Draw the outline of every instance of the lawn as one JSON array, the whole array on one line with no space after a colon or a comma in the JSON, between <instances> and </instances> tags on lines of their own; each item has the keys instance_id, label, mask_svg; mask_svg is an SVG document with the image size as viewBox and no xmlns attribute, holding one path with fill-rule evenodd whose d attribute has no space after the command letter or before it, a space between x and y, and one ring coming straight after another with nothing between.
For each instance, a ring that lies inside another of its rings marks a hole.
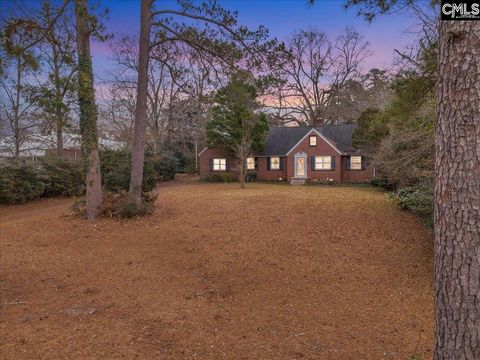
<instances>
[{"instance_id":1,"label":"lawn","mask_svg":"<svg viewBox=\"0 0 480 360\"><path fill-rule=\"evenodd\" d=\"M236 184L205 184L189 181L178 181L160 188L156 213L149 217L125 221L103 219L91 223L70 215L71 199L48 199L21 206L1 207L1 359L296 359L406 359L414 353L423 360L432 359L433 331L433 266L431 233L411 214L400 210L381 192L371 188L250 184L244 191Z\"/></svg>"}]
</instances>

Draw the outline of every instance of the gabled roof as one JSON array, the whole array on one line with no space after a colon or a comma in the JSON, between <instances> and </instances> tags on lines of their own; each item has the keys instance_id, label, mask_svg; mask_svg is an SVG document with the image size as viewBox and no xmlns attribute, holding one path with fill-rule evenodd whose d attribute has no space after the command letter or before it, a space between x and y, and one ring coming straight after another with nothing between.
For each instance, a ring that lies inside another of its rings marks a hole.
<instances>
[{"instance_id":1,"label":"gabled roof","mask_svg":"<svg viewBox=\"0 0 480 360\"><path fill-rule=\"evenodd\" d=\"M342 124L338 125L329 125L322 127L316 129L333 142L339 150L345 153L354 153L358 151L352 148L352 142L353 134L357 126L356 124Z\"/></svg>"},{"instance_id":2,"label":"gabled roof","mask_svg":"<svg viewBox=\"0 0 480 360\"><path fill-rule=\"evenodd\" d=\"M265 148L261 155L271 156L276 155L286 155L290 149L292 149L306 134L312 130L312 127L274 127L269 129L265 145Z\"/></svg>"},{"instance_id":3,"label":"gabled roof","mask_svg":"<svg viewBox=\"0 0 480 360\"><path fill-rule=\"evenodd\" d=\"M286 156L309 134L313 131L324 139L328 143L339 153L343 155L356 154L360 153L360 151L352 147L352 139L354 131L357 126L356 124L342 124L338 125L328 125L321 127L301 126L303 127L274 127L270 128L267 137L264 150L254 154L257 156ZM199 156L205 152L206 148L200 152Z\"/></svg>"},{"instance_id":4,"label":"gabled roof","mask_svg":"<svg viewBox=\"0 0 480 360\"><path fill-rule=\"evenodd\" d=\"M352 147L352 138L356 125L354 124L344 124L340 125L329 125L322 127L274 127L269 130L266 141L265 150L257 155L264 156L285 156L305 138L310 132L314 131L321 136L335 148L340 153L352 153L356 152Z\"/></svg>"}]
</instances>

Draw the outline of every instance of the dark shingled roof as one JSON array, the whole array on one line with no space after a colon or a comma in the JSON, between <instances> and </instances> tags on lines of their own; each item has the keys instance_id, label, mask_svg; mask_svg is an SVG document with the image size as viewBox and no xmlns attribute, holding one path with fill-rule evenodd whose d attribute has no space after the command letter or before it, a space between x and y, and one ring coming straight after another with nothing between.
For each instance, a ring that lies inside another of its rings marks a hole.
<instances>
[{"instance_id":1,"label":"dark shingled roof","mask_svg":"<svg viewBox=\"0 0 480 360\"><path fill-rule=\"evenodd\" d=\"M356 126L355 124L344 124L340 125L329 125L322 127L274 127L269 130L266 141L265 150L257 155L272 156L277 155L281 156L285 155L308 133L313 129L315 129L325 137L342 152L347 153L353 153L357 152L352 147L352 136Z\"/></svg>"},{"instance_id":2,"label":"dark shingled roof","mask_svg":"<svg viewBox=\"0 0 480 360\"><path fill-rule=\"evenodd\" d=\"M274 127L269 130L266 141L263 155L284 155L304 136L313 128L309 127Z\"/></svg>"}]
</instances>

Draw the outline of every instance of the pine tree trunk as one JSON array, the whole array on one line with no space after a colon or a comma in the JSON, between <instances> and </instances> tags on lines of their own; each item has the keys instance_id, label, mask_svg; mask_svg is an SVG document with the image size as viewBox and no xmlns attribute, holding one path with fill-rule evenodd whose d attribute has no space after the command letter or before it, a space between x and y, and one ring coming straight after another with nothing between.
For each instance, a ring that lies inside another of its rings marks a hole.
<instances>
[{"instance_id":1,"label":"pine tree trunk","mask_svg":"<svg viewBox=\"0 0 480 360\"><path fill-rule=\"evenodd\" d=\"M435 184L435 269L436 335L435 360L480 360L480 21L443 21L440 26L436 135Z\"/></svg>"},{"instance_id":2,"label":"pine tree trunk","mask_svg":"<svg viewBox=\"0 0 480 360\"><path fill-rule=\"evenodd\" d=\"M92 220L97 216L102 200L102 194L97 132L97 111L95 101L93 82L93 75L90 48L90 38L88 24L88 17L86 0L75 0L76 27L77 33L78 71L78 93L80 113L80 127L82 138L82 150L84 158L87 160L86 195L87 219Z\"/></svg>"},{"instance_id":3,"label":"pine tree trunk","mask_svg":"<svg viewBox=\"0 0 480 360\"><path fill-rule=\"evenodd\" d=\"M150 45L149 40L152 21L152 0L142 0L141 5L141 9L140 30L138 72L137 93L135 116L134 134L131 175L129 192L130 200L140 205L141 200L143 176L144 158L145 136L147 112L148 80L148 70Z\"/></svg>"}]
</instances>

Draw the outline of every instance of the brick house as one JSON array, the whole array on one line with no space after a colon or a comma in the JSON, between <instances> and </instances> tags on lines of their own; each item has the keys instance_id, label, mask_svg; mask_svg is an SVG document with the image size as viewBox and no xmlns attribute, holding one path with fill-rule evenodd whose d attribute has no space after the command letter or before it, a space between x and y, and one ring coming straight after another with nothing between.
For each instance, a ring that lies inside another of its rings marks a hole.
<instances>
[{"instance_id":1,"label":"brick house","mask_svg":"<svg viewBox=\"0 0 480 360\"><path fill-rule=\"evenodd\" d=\"M279 127L271 128L268 133L264 150L254 154L247 161L248 172L256 172L258 180L277 181L287 181L291 183L318 182L325 182L331 180L338 182L363 182L368 181L374 176L374 169L367 162L364 154L352 147L352 136L356 126L352 123L342 125L330 125L322 127ZM206 148L199 155L199 172L201 177L211 174L229 172L238 178L238 164L232 159L224 155L221 150Z\"/></svg>"}]
</instances>

